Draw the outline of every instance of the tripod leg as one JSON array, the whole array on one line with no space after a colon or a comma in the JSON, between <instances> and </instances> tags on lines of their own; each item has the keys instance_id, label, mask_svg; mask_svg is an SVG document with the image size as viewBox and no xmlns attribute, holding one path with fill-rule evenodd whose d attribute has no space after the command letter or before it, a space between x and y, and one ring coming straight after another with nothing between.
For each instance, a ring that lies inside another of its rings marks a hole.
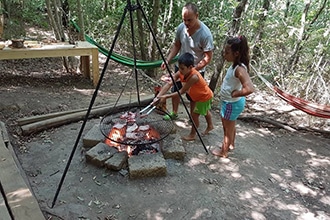
<instances>
[{"instance_id":1,"label":"tripod leg","mask_svg":"<svg viewBox=\"0 0 330 220\"><path fill-rule=\"evenodd\" d=\"M208 151L195 124L186 105L185 104L181 94L180 93L177 87L173 77L170 73L172 73L171 72L167 64L166 63L166 67L169 74L172 80L173 84L176 88L175 88L185 109L194 128L205 150L208 155ZM146 15L141 5L139 0L137 0L137 3L148 26L149 30L151 33L154 41L161 56L164 62L165 60L165 58L158 43L156 39L156 37L152 29L150 24L147 19Z\"/></svg>"},{"instance_id":2,"label":"tripod leg","mask_svg":"<svg viewBox=\"0 0 330 220\"><path fill-rule=\"evenodd\" d=\"M133 69L135 74L135 78L137 94L138 104L140 105L139 85L138 82L138 75L136 61L136 52L135 41L135 37L133 23L133 18L132 11L136 9L136 7L133 7L130 0L127 0L129 9L130 11L130 22L132 38L133 55L134 59L134 65Z\"/></svg>"},{"instance_id":3,"label":"tripod leg","mask_svg":"<svg viewBox=\"0 0 330 220\"><path fill-rule=\"evenodd\" d=\"M127 8L126 8L123 14L120 22L118 26L116 34L112 44L103 69L91 100L86 114L80 130L72 150L65 168L59 184L57 189L55 195L54 199L53 199L51 208L53 208L55 204L60 191L69 168L73 157L83 132L88 119L94 103L96 99L97 95L99 89L110 59L110 57L114 48L116 42L118 38L123 22L127 12Z\"/></svg>"}]
</instances>

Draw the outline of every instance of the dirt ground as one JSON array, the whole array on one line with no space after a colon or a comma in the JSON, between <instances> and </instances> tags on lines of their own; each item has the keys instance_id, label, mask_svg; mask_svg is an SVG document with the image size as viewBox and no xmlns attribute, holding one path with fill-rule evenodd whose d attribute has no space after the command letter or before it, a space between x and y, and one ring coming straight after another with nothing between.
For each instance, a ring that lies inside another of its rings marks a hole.
<instances>
[{"instance_id":1,"label":"dirt ground","mask_svg":"<svg viewBox=\"0 0 330 220\"><path fill-rule=\"evenodd\" d=\"M95 91L90 80L84 78L79 74L68 74L63 70L61 60L53 58L22 60L0 61L0 120L5 122L10 135L11 141L26 177L47 219L100 219L104 220L125 219L173 220L180 219L249 219L253 220L274 219L321 220L330 219L330 143L329 136L330 121L311 117L289 106L265 88L257 89L256 93L248 97L248 105L241 119L237 121L236 149L226 159L207 154L200 139L183 143L187 153L184 161L166 160L168 176L147 178L133 180L121 173L98 168L86 163L81 141L75 153L56 201L55 206L51 207L62 176L83 122L72 123L27 136L23 136L17 123L17 119L30 116L75 109L87 108ZM110 61L94 105L112 104L124 88L122 96L136 101L135 79L131 78L125 87L126 77L132 72ZM209 150L219 146L222 140L222 127L215 100L213 114L215 129L201 140ZM185 134L189 132L185 110L181 105L180 120L176 122L177 133L166 138L165 142L170 141L177 135ZM153 93L154 83L139 74L140 94L142 98ZM83 134L100 122L100 117L88 120ZM274 120L297 130L291 131L270 121ZM205 128L205 120L201 118L200 132ZM101 57L100 69L103 70L104 57Z\"/></svg>"}]
</instances>

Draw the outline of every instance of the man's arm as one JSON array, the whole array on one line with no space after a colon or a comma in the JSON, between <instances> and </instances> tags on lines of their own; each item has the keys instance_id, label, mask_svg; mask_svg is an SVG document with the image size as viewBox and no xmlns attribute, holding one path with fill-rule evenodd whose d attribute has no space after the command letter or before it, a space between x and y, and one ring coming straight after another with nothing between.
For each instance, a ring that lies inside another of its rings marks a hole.
<instances>
[{"instance_id":1,"label":"man's arm","mask_svg":"<svg viewBox=\"0 0 330 220\"><path fill-rule=\"evenodd\" d=\"M213 55L213 51L207 51L205 52L204 53L204 57L195 67L195 69L199 71L200 70L202 69L211 62Z\"/></svg>"},{"instance_id":2,"label":"man's arm","mask_svg":"<svg viewBox=\"0 0 330 220\"><path fill-rule=\"evenodd\" d=\"M156 103L159 99L161 103L162 102L163 102L168 98L166 94L169 89L173 86L173 82L172 81L168 81L161 89L160 91L155 98L154 97L153 103ZM176 72L173 76L174 81L177 81L179 78L179 72Z\"/></svg>"},{"instance_id":3,"label":"man's arm","mask_svg":"<svg viewBox=\"0 0 330 220\"><path fill-rule=\"evenodd\" d=\"M167 64L169 64L172 59L177 55L181 47L181 45L180 41L175 41L177 42L174 42L171 48L170 52L167 57L166 60ZM166 66L164 62L161 65L161 67L164 71L166 68Z\"/></svg>"}]
</instances>

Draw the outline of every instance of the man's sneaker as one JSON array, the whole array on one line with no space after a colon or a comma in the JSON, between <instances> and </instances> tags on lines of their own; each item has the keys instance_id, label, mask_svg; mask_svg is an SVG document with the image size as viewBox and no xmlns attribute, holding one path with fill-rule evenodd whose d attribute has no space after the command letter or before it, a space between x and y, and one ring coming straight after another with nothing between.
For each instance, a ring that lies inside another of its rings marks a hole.
<instances>
[{"instance_id":1,"label":"man's sneaker","mask_svg":"<svg viewBox=\"0 0 330 220\"><path fill-rule=\"evenodd\" d=\"M163 119L168 121L169 120L174 120L178 118L178 114L173 112L169 113L171 114L166 114L163 118Z\"/></svg>"}]
</instances>

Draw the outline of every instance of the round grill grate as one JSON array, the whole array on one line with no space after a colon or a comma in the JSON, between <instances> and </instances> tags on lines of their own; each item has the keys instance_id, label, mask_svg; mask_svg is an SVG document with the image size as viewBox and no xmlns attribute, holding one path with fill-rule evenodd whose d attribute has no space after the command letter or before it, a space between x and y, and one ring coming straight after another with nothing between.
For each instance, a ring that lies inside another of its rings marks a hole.
<instances>
[{"instance_id":1,"label":"round grill grate","mask_svg":"<svg viewBox=\"0 0 330 220\"><path fill-rule=\"evenodd\" d=\"M159 109L152 110L148 115L144 115L139 113L142 109L142 107L135 107L129 110L119 113L109 114L103 117L100 124L101 133L109 140L119 144L128 145L143 145L155 143L160 141L169 135L172 131L174 127L173 121L169 120L164 120L163 118L167 113Z\"/></svg>"}]
</instances>

